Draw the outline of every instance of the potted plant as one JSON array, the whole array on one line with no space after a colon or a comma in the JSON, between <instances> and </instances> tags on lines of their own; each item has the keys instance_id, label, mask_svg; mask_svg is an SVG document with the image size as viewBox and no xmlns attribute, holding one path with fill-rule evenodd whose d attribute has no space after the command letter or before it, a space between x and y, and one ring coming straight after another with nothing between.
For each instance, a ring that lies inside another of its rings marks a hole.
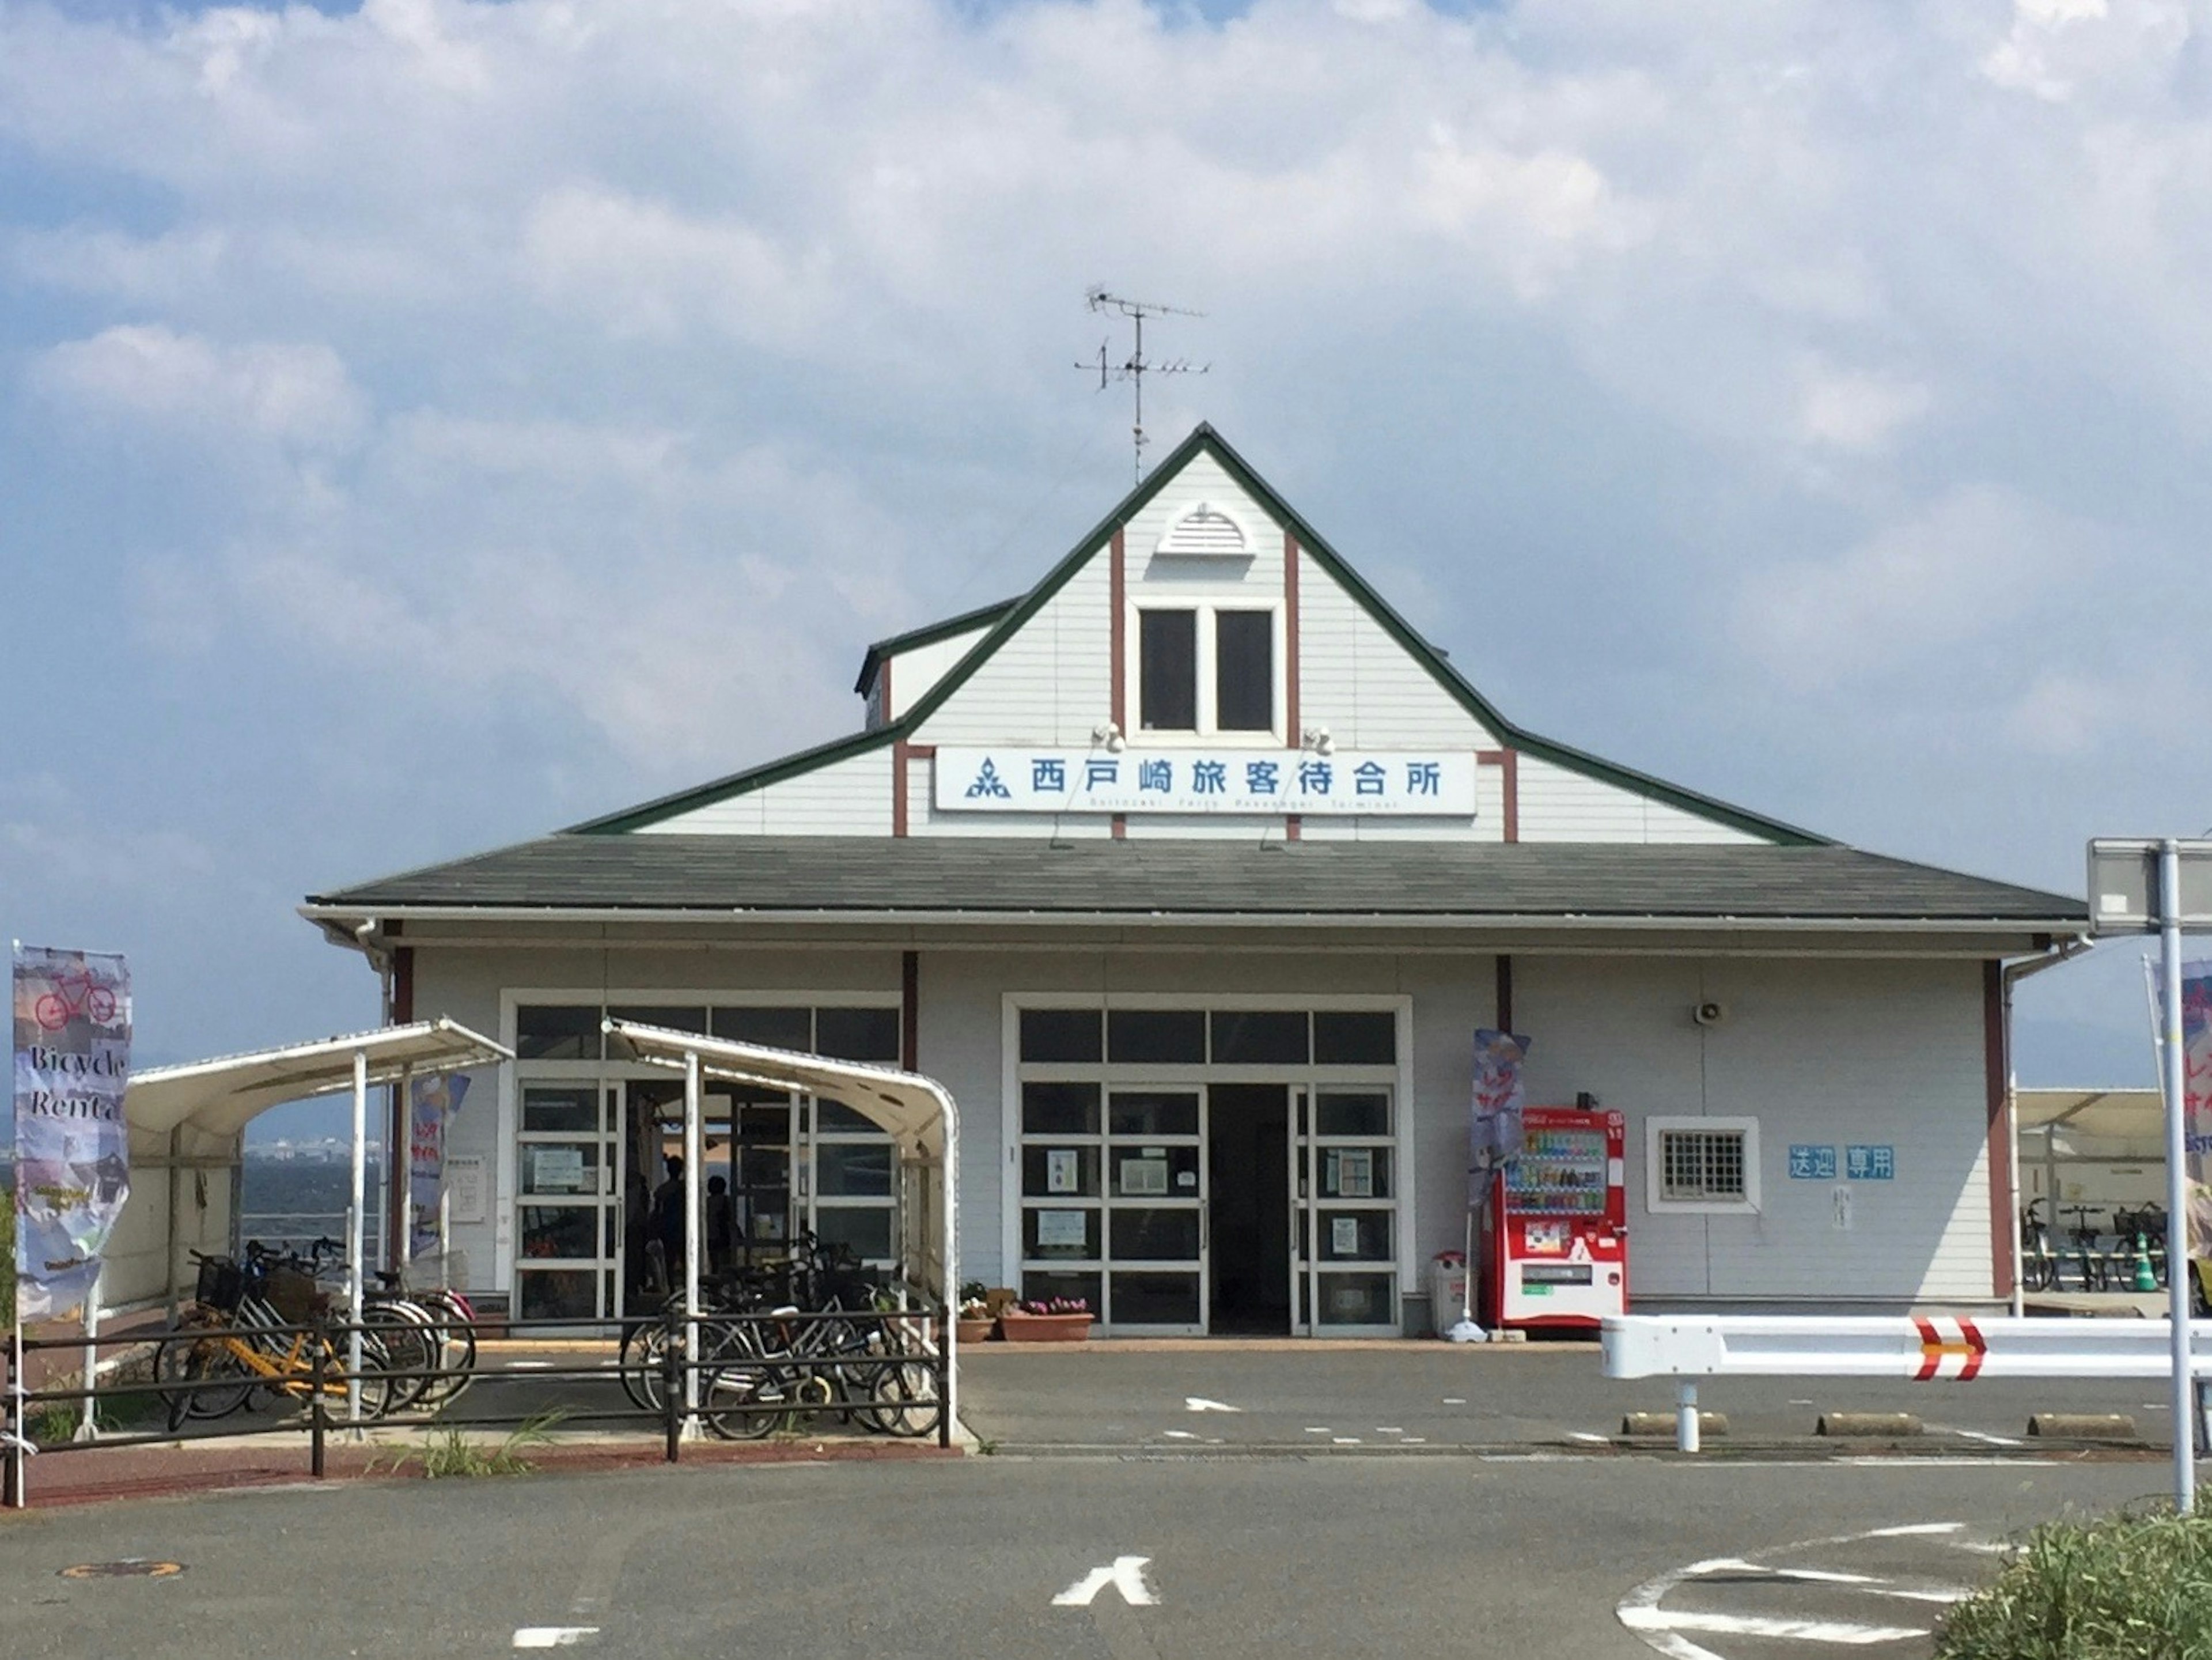
<instances>
[{"instance_id":1,"label":"potted plant","mask_svg":"<svg viewBox=\"0 0 2212 1660\"><path fill-rule=\"evenodd\" d=\"M987 1297L988 1288L980 1281L972 1281L962 1286L957 1316L957 1341L962 1346L986 1341L992 1336L997 1323L990 1312Z\"/></svg>"},{"instance_id":2,"label":"potted plant","mask_svg":"<svg viewBox=\"0 0 2212 1660\"><path fill-rule=\"evenodd\" d=\"M1024 1301L1007 1310L1000 1321L1001 1335L1006 1342L1085 1342L1094 1318L1085 1298L1054 1298Z\"/></svg>"}]
</instances>

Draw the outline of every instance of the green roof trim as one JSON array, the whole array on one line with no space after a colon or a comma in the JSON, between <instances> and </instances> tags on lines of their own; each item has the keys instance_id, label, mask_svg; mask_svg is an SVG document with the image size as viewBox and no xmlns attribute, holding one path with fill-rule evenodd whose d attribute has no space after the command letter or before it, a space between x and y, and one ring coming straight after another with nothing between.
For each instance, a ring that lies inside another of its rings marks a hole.
<instances>
[{"instance_id":1,"label":"green roof trim","mask_svg":"<svg viewBox=\"0 0 2212 1660\"><path fill-rule=\"evenodd\" d=\"M923 626L869 645L854 690L864 697L869 693L882 660L955 635L987 627L1019 603L1020 596L1015 596L951 618Z\"/></svg>"},{"instance_id":2,"label":"green roof trim","mask_svg":"<svg viewBox=\"0 0 2212 1660\"><path fill-rule=\"evenodd\" d=\"M871 647L871 662L889 647L908 647L945 636L997 612L998 619L987 634L904 714L896 721L571 828L561 834L623 834L909 737L955 693L1194 457L1208 453L1458 702L1511 748L1784 846L1829 846L1833 840L1536 735L1509 721L1428 642L1414 629L1211 426L1202 422L1024 596L1003 607L990 607Z\"/></svg>"}]
</instances>

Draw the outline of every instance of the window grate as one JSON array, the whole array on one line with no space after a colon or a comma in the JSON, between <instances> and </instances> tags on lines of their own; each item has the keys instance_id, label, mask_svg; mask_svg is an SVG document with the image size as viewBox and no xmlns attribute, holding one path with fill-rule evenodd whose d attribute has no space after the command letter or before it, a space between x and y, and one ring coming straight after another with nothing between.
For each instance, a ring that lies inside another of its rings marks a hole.
<instances>
[{"instance_id":1,"label":"window grate","mask_svg":"<svg viewBox=\"0 0 2212 1660\"><path fill-rule=\"evenodd\" d=\"M1737 1201L1746 1198L1746 1134L1741 1130L1669 1130L1661 1133L1662 1197L1669 1201Z\"/></svg>"}]
</instances>

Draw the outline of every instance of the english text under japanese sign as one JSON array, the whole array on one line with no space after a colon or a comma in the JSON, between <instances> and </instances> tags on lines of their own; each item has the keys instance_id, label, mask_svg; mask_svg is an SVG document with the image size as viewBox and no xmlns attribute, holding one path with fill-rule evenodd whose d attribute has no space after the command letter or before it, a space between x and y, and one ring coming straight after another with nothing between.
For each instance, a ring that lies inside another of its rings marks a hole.
<instances>
[{"instance_id":1,"label":"english text under japanese sign","mask_svg":"<svg viewBox=\"0 0 2212 1660\"><path fill-rule=\"evenodd\" d=\"M2186 1149L2191 1258L2212 1257L2212 961L2185 964L2183 986L2184 1132Z\"/></svg>"},{"instance_id":2,"label":"english text under japanese sign","mask_svg":"<svg viewBox=\"0 0 2212 1660\"><path fill-rule=\"evenodd\" d=\"M131 1020L127 969L120 957L18 946L13 958L15 1158L18 1312L25 1320L66 1313L88 1301L99 1273L100 1255L129 1193L129 1145L123 1106L129 1071Z\"/></svg>"},{"instance_id":3,"label":"english text under japanese sign","mask_svg":"<svg viewBox=\"0 0 2212 1660\"><path fill-rule=\"evenodd\" d=\"M1475 761L1471 752L1339 751L1328 756L1291 751L1191 747L1122 751L946 745L935 753L933 800L941 812L1269 813L1473 817L1476 810Z\"/></svg>"}]
</instances>

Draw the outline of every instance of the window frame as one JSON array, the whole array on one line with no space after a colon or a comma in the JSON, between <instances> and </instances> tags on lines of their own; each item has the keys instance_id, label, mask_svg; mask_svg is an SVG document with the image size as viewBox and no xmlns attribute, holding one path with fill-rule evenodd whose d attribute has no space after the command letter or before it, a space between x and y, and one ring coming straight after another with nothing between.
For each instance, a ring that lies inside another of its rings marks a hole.
<instances>
[{"instance_id":1,"label":"window frame","mask_svg":"<svg viewBox=\"0 0 2212 1660\"><path fill-rule=\"evenodd\" d=\"M1163 592L1133 596L1128 601L1125 646L1127 682L1133 694L1126 741L1137 747L1241 745L1264 748L1286 745L1296 735L1287 732L1286 606L1279 596ZM1144 727L1141 692L1143 684L1142 618L1146 611L1188 611L1196 613L1194 710L1197 725L1191 730ZM1218 721L1218 615L1223 612L1261 613L1270 617L1270 724L1265 727L1223 729Z\"/></svg>"},{"instance_id":2,"label":"window frame","mask_svg":"<svg viewBox=\"0 0 2212 1660\"><path fill-rule=\"evenodd\" d=\"M1743 1215L1762 1213L1759 1152L1759 1121L1756 1116L1655 1116L1644 1120L1646 1212L1656 1214ZM1738 1198L1674 1199L1665 1195L1664 1140L1668 1134L1687 1133L1740 1134L1742 1144L1743 1195Z\"/></svg>"}]
</instances>

